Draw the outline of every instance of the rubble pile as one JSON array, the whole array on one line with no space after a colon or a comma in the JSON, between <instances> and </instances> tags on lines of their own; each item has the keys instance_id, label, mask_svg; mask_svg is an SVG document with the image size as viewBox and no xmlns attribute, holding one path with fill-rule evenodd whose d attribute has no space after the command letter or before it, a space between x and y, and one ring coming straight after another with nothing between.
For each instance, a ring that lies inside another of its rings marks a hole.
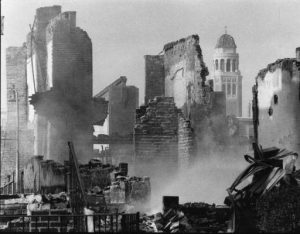
<instances>
[{"instance_id":1,"label":"rubble pile","mask_svg":"<svg viewBox=\"0 0 300 234\"><path fill-rule=\"evenodd\" d=\"M128 176L128 163L120 163L118 167L110 164L103 164L100 159L94 158L87 164L79 166L80 173L85 189L87 195L88 207L96 212L107 210L112 210L116 209L121 210L127 210L133 207L145 207L148 203L151 194L150 177L139 177L131 176L133 177Z\"/></svg>"},{"instance_id":2,"label":"rubble pile","mask_svg":"<svg viewBox=\"0 0 300 234\"><path fill-rule=\"evenodd\" d=\"M80 165L79 168L80 174L85 188L88 193L100 193L100 189L102 189L107 186L111 184L112 177L112 173L118 168L114 166L109 164L102 164L101 160L96 158L90 160L88 164Z\"/></svg>"},{"instance_id":3,"label":"rubble pile","mask_svg":"<svg viewBox=\"0 0 300 234\"><path fill-rule=\"evenodd\" d=\"M233 226L233 231L239 232L250 231L281 232L296 232L300 230L300 170L296 171L295 163L298 156L296 152L289 151L285 149L280 149L275 147L263 149L258 145L254 143L254 158L245 154L245 158L250 164L237 178L228 190L229 195L225 200L225 204L230 205L234 211L235 226ZM253 177L251 183L244 184L251 175Z\"/></svg>"},{"instance_id":4,"label":"rubble pile","mask_svg":"<svg viewBox=\"0 0 300 234\"><path fill-rule=\"evenodd\" d=\"M170 233L185 232L214 233L218 233L227 232L227 228L230 217L230 212L228 207L224 206L220 207L220 206L211 205L204 203L186 203L175 208L170 209L164 213L158 213L154 215L149 216L145 215L142 216L140 222L140 230L147 232L166 232Z\"/></svg>"},{"instance_id":5,"label":"rubble pile","mask_svg":"<svg viewBox=\"0 0 300 234\"><path fill-rule=\"evenodd\" d=\"M107 204L119 204L123 203L132 204L141 203L141 204L149 202L151 190L150 185L150 181L149 177L142 177L144 178L137 177L121 176L117 176L110 186L107 186L104 191L105 196L105 200Z\"/></svg>"},{"instance_id":6,"label":"rubble pile","mask_svg":"<svg viewBox=\"0 0 300 234\"><path fill-rule=\"evenodd\" d=\"M281 185L280 187L276 187L270 192L261 198L257 200L255 205L255 209L257 213L257 228L265 232L293 232L300 233L300 219L299 221L300 213L300 188L292 187L285 185Z\"/></svg>"}]
</instances>

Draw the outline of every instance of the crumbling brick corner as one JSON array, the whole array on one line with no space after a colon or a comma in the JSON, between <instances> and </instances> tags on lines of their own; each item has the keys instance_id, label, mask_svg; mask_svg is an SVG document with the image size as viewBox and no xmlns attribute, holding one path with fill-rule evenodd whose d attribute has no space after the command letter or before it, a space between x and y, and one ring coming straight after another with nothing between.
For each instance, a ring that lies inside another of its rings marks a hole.
<instances>
[{"instance_id":1,"label":"crumbling brick corner","mask_svg":"<svg viewBox=\"0 0 300 234\"><path fill-rule=\"evenodd\" d=\"M190 160L194 154L194 134L189 120L186 119L181 111L175 106L174 97L156 97L148 103L148 106L143 106L137 110L136 123L134 130L134 142L136 163L140 165L139 167L144 169L140 172L135 172L138 174L144 172L144 174L151 176L153 174L151 165L155 167L162 167L170 169L170 174L177 171L178 167L185 167L190 164ZM142 165L145 165L145 169Z\"/></svg>"},{"instance_id":2,"label":"crumbling brick corner","mask_svg":"<svg viewBox=\"0 0 300 234\"><path fill-rule=\"evenodd\" d=\"M279 59L273 63L267 65L267 67L259 71L258 75L256 77L256 82L252 89L253 95L252 105L253 111L254 137L255 142L268 147L275 145L279 146L283 148L289 148L299 153L300 126L299 122L300 118L299 102L300 98L300 89L299 62L296 60L300 49L296 50L296 58L291 58Z\"/></svg>"}]
</instances>

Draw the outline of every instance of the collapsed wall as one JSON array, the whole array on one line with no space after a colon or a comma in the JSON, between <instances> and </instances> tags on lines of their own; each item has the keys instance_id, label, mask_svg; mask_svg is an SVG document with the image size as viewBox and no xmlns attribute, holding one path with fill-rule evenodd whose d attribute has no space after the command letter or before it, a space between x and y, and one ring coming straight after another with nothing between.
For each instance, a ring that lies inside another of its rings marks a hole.
<instances>
[{"instance_id":1,"label":"collapsed wall","mask_svg":"<svg viewBox=\"0 0 300 234\"><path fill-rule=\"evenodd\" d=\"M290 149L296 152L300 152L300 110L299 106L300 100L300 85L299 67L300 57L299 56L295 59L281 59L269 65L264 69L260 71L256 78L256 83L253 88L253 117L255 140L256 142L265 147L275 146Z\"/></svg>"}]
</instances>

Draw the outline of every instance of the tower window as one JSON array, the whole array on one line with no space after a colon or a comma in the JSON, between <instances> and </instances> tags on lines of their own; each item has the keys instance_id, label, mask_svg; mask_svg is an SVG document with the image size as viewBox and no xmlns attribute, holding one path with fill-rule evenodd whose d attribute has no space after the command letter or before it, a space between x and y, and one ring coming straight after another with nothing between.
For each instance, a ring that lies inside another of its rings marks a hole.
<instances>
[{"instance_id":1,"label":"tower window","mask_svg":"<svg viewBox=\"0 0 300 234\"><path fill-rule=\"evenodd\" d=\"M215 60L215 69L218 70L219 69L218 66L218 60Z\"/></svg>"},{"instance_id":2,"label":"tower window","mask_svg":"<svg viewBox=\"0 0 300 234\"><path fill-rule=\"evenodd\" d=\"M231 94L231 83L227 83L227 95L230 96Z\"/></svg>"},{"instance_id":3,"label":"tower window","mask_svg":"<svg viewBox=\"0 0 300 234\"><path fill-rule=\"evenodd\" d=\"M220 66L221 71L224 71L224 59L221 59Z\"/></svg>"},{"instance_id":4,"label":"tower window","mask_svg":"<svg viewBox=\"0 0 300 234\"><path fill-rule=\"evenodd\" d=\"M229 72L230 72L231 63L230 59L227 59L226 67L226 71Z\"/></svg>"},{"instance_id":5,"label":"tower window","mask_svg":"<svg viewBox=\"0 0 300 234\"><path fill-rule=\"evenodd\" d=\"M236 61L237 60L233 59L232 64L232 71L235 72L236 70Z\"/></svg>"},{"instance_id":6,"label":"tower window","mask_svg":"<svg viewBox=\"0 0 300 234\"><path fill-rule=\"evenodd\" d=\"M232 85L232 96L236 96L236 85L234 82Z\"/></svg>"}]
</instances>

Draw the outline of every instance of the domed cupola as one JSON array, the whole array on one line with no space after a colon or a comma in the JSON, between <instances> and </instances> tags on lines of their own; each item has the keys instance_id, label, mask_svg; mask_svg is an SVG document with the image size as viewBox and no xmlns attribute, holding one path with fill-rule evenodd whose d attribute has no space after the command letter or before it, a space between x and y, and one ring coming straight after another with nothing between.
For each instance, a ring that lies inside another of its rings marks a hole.
<instances>
[{"instance_id":1,"label":"domed cupola","mask_svg":"<svg viewBox=\"0 0 300 234\"><path fill-rule=\"evenodd\" d=\"M230 35L226 33L224 34L219 38L215 47L216 48L232 48L236 49L237 46L236 45L233 37Z\"/></svg>"}]
</instances>

